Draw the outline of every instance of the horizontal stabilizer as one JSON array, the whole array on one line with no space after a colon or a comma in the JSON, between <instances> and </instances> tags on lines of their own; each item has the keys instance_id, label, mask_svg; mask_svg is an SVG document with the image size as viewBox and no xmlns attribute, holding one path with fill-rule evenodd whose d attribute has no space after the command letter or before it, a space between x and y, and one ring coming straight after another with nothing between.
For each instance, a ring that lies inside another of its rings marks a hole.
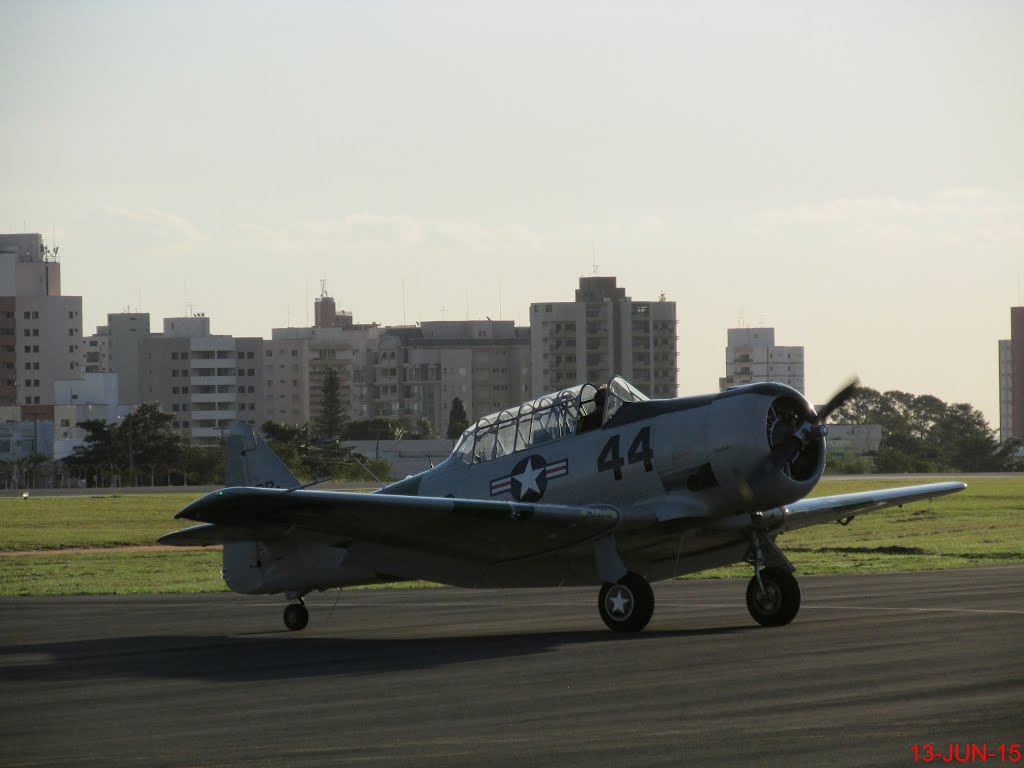
<instances>
[{"instance_id":1,"label":"horizontal stabilizer","mask_svg":"<svg viewBox=\"0 0 1024 768\"><path fill-rule=\"evenodd\" d=\"M229 526L210 524L202 524L166 534L158 539L158 544L169 546L206 546L219 545L229 542L262 540L267 541L279 538L284 534L279 528L263 527L239 526Z\"/></svg>"}]
</instances>

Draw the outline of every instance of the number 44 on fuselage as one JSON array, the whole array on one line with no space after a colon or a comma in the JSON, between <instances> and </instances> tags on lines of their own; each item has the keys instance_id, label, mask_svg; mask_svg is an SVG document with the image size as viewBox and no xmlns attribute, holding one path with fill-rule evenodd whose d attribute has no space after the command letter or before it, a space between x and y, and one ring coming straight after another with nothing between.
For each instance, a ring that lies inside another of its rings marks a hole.
<instances>
[{"instance_id":1,"label":"number 44 on fuselage","mask_svg":"<svg viewBox=\"0 0 1024 768\"><path fill-rule=\"evenodd\" d=\"M309 618L301 598L310 591L385 581L420 579L466 587L600 586L598 609L609 629L635 632L645 628L655 610L651 582L738 562L749 562L754 572L745 593L749 613L765 626L789 624L799 611L800 593L791 564L775 543L780 533L961 491L964 483L948 482L806 499L825 470L825 419L855 392L856 383L845 387L818 413L799 392L778 383L753 384L703 396L650 400L618 376L604 387L581 384L481 419L464 432L449 458L438 466L369 494L304 489L257 433L244 424L235 425L226 442L226 487L188 504L177 516L202 523L160 538L172 545L223 544L223 575L230 589L247 594L284 593L290 601L283 618L290 629L303 629Z\"/></svg>"}]
</instances>

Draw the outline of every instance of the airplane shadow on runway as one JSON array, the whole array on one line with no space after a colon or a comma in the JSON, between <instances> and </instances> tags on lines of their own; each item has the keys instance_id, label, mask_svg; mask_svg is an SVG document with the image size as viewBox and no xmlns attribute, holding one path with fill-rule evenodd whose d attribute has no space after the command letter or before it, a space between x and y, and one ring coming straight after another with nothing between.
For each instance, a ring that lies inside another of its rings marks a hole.
<instances>
[{"instance_id":1,"label":"airplane shadow on runway","mask_svg":"<svg viewBox=\"0 0 1024 768\"><path fill-rule=\"evenodd\" d=\"M346 676L431 668L490 659L533 656L576 644L640 643L669 638L682 639L759 630L752 626L647 632L637 635L618 635L602 631L398 639L297 637L289 633L253 637L139 636L0 647L0 681L32 681L69 682L122 677L136 678L197 679L228 683L308 677Z\"/></svg>"}]
</instances>

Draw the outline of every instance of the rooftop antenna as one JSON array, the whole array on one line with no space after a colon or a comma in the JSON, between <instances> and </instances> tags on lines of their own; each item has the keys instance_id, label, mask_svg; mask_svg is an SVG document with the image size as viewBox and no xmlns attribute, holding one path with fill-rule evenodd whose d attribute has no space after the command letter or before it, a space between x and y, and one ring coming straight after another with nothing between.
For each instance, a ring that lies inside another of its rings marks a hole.
<instances>
[{"instance_id":1,"label":"rooftop antenna","mask_svg":"<svg viewBox=\"0 0 1024 768\"><path fill-rule=\"evenodd\" d=\"M321 291L321 298L325 298L328 296L327 289L327 282L326 277L320 279Z\"/></svg>"},{"instance_id":2,"label":"rooftop antenna","mask_svg":"<svg viewBox=\"0 0 1024 768\"><path fill-rule=\"evenodd\" d=\"M443 305L440 309L442 323L444 321L445 311L446 313L446 309Z\"/></svg>"},{"instance_id":3,"label":"rooftop antenna","mask_svg":"<svg viewBox=\"0 0 1024 768\"><path fill-rule=\"evenodd\" d=\"M598 276L598 265L596 262L596 240L592 239L592 258L593 276Z\"/></svg>"}]
</instances>

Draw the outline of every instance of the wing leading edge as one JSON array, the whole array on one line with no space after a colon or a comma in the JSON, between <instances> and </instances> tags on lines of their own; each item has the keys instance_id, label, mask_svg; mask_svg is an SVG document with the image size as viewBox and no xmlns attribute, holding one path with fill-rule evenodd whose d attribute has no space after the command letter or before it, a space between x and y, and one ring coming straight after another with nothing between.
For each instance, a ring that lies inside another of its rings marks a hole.
<instances>
[{"instance_id":1,"label":"wing leading edge","mask_svg":"<svg viewBox=\"0 0 1024 768\"><path fill-rule=\"evenodd\" d=\"M938 483L805 499L786 505L784 512L784 520L777 532L783 532L864 514L915 501L937 498L964 490L967 486L962 481Z\"/></svg>"},{"instance_id":2,"label":"wing leading edge","mask_svg":"<svg viewBox=\"0 0 1024 768\"><path fill-rule=\"evenodd\" d=\"M490 563L503 562L533 556L580 544L605 534L620 521L616 510L609 507L580 507L466 499L263 488L228 488L207 495L191 503L175 516L204 524L162 536L161 543L179 546L216 543L244 539L275 539L290 536L317 542L348 546L359 541Z\"/></svg>"}]
</instances>

